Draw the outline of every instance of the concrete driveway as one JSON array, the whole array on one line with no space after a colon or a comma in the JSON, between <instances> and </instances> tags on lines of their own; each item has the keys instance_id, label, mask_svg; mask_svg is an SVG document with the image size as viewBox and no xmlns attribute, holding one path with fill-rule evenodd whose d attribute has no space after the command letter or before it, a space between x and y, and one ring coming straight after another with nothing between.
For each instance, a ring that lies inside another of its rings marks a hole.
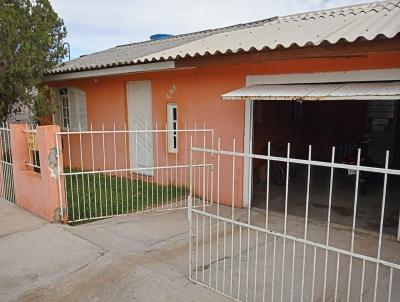
<instances>
[{"instance_id":1,"label":"concrete driveway","mask_svg":"<svg viewBox=\"0 0 400 302\"><path fill-rule=\"evenodd\" d=\"M168 212L117 217L84 225L74 226L50 224L4 200L0 200L0 289L1 301L211 301L229 301L223 297L190 282L187 277L188 247L186 211L168 211Z\"/></svg>"},{"instance_id":2,"label":"concrete driveway","mask_svg":"<svg viewBox=\"0 0 400 302\"><path fill-rule=\"evenodd\" d=\"M118 217L76 226L49 224L8 202L0 200L0 301L7 301L228 301L227 299L188 280L188 235L187 214L185 210L178 210ZM272 235L268 237L268 244L263 241L264 235L260 237L261 241L255 241L255 233L251 231L249 241L244 229L242 241L238 238L239 231L236 226L233 240L235 253L223 255L223 226L220 222L219 234L212 232L212 240L209 240L209 219L204 220L205 240L202 234L202 219L194 218L194 227L199 223L197 241L199 245L194 244L194 279L214 287L218 275L220 285L225 281L230 284L231 258L233 262L232 270L235 278L232 284L236 295L244 300L246 273L245 269L247 256L248 252L251 260L250 280L248 289L250 300L261 300L254 298L257 286L259 295L262 291L264 246L268 246L268 255L273 255ZM364 255L375 257L377 237L374 233L358 230L355 237L355 249ZM330 245L348 250L351 232L349 228L339 225L332 225ZM382 258L400 264L399 244L393 236L385 235L382 242ZM318 250L316 256L316 282L315 301L321 301L322 279L325 252ZM336 269L336 254L331 252L327 267L328 275L327 301L333 301L332 289L335 283ZM360 261L354 260L353 276L354 280L349 301L359 300L361 266ZM346 296L349 259L343 256L340 263L339 296ZM370 302L375 272L375 266L367 262L363 297ZM325 225L315 221L309 224L309 240L321 243L325 241ZM311 284L312 250L307 249L306 259L305 292L306 301L310 301ZM302 237L303 218L291 215L288 219L288 234ZM387 301L387 293L389 274L387 270L382 269L379 278L378 301ZM303 257L301 245L296 248L295 284L294 289L295 297L299 296L300 287L299 272ZM282 232L283 218L279 213L271 212L269 226L272 231ZM251 213L252 224L262 227L265 223L264 211L255 209ZM393 272L392 301L398 301L400 276L398 271ZM282 257L278 256L276 264L276 289L280 288ZM272 287L271 271L273 257L268 256L267 291ZM288 264L292 263L292 242L288 241L285 257ZM235 217L243 223L247 218L247 210L235 210ZM284 301L289 300L290 285L285 277ZM276 255L282 255L282 240L278 239L276 243ZM230 208L221 206L221 215L229 218ZM216 262L216 239L219 243L219 262ZM226 245L230 245L229 224ZM206 211L215 212L215 206L210 206ZM272 300L277 300L279 293L277 289ZM249 251L244 243L239 247L240 242L249 242ZM224 277L221 273L225 265L227 273ZM237 285L238 277L242 280L241 287ZM212 231L217 229L214 221ZM258 266L254 261L257 257ZM290 264L287 273L291 270Z\"/></svg>"}]
</instances>

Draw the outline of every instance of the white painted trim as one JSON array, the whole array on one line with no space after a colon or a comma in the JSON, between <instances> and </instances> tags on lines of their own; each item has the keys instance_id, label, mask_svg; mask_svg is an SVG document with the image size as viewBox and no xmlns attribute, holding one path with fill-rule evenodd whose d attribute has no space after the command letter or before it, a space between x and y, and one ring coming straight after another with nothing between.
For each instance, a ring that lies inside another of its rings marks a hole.
<instances>
[{"instance_id":1,"label":"white painted trim","mask_svg":"<svg viewBox=\"0 0 400 302\"><path fill-rule=\"evenodd\" d=\"M366 70L348 71L334 72L312 73L287 74L271 75L246 75L246 86L264 84L291 84L322 83L349 82L360 82L383 81L396 81L400 80L400 68L393 69L386 69Z\"/></svg>"},{"instance_id":2,"label":"white painted trim","mask_svg":"<svg viewBox=\"0 0 400 302\"><path fill-rule=\"evenodd\" d=\"M244 141L244 153L248 154L253 153L252 147L253 145L253 101L245 101L245 118ZM243 174L243 207L249 207L250 203L249 197L253 196L251 191L249 196L249 190L252 190L252 182L251 163L251 159L244 159Z\"/></svg>"},{"instance_id":3,"label":"white painted trim","mask_svg":"<svg viewBox=\"0 0 400 302\"><path fill-rule=\"evenodd\" d=\"M293 96L289 97L285 96L242 96L222 97L222 100L227 101L234 101L243 100L250 101L248 100L265 101L308 101L312 102L333 101L337 101L352 100L356 101L363 100L400 100L400 95L365 95L343 96L322 96L318 97L314 96L304 96L298 95L300 96Z\"/></svg>"},{"instance_id":4,"label":"white painted trim","mask_svg":"<svg viewBox=\"0 0 400 302\"><path fill-rule=\"evenodd\" d=\"M43 82L52 81L57 81L71 79L78 79L96 77L108 76L124 74L157 71L175 68L175 61L164 61L166 62L161 62L141 64L119 67L106 68L102 69L83 71L66 73L60 74L48 75L43 78Z\"/></svg>"},{"instance_id":5,"label":"white painted trim","mask_svg":"<svg viewBox=\"0 0 400 302\"><path fill-rule=\"evenodd\" d=\"M168 152L171 153L178 153L178 148L179 150L178 143L178 138L177 131L173 131L173 123L177 122L176 123L177 127L176 129L178 129L178 105L175 103L167 103L167 124L168 130L169 130L167 134L168 148ZM173 112L174 108L176 111L176 120L174 120L173 116ZM174 141L173 139L176 134L176 146L175 148L173 143Z\"/></svg>"}]
</instances>

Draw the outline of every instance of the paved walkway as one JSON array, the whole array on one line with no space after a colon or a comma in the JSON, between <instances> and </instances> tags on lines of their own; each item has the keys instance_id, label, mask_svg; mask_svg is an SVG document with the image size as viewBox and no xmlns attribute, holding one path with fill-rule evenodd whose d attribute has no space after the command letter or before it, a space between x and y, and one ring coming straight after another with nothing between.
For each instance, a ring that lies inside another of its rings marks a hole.
<instances>
[{"instance_id":1,"label":"paved walkway","mask_svg":"<svg viewBox=\"0 0 400 302\"><path fill-rule=\"evenodd\" d=\"M84 225L76 226L49 224L8 202L0 200L0 301L215 301L229 301L221 296L188 281L187 276L188 250L186 211L179 211L118 217Z\"/></svg>"},{"instance_id":2,"label":"paved walkway","mask_svg":"<svg viewBox=\"0 0 400 302\"><path fill-rule=\"evenodd\" d=\"M188 281L188 237L187 212L182 210L118 217L72 227L67 225L49 224L8 202L0 199L0 301L183 301L228 301L223 297ZM204 228L200 225L198 239L206 247L194 250L194 259L199 259L198 267L194 266L194 276L199 271L198 280L213 285L216 279L208 280L207 275L216 276L215 258L215 249L216 237L219 241L219 273L226 259L226 271L230 272L230 258L223 256L222 225L219 235L212 231L212 241L208 240L209 230L209 220L205 219L205 241L200 231ZM251 266L258 269L250 274L249 300L253 301L252 287L262 288L262 269L258 268L263 262L263 242L254 242L254 231L250 234L250 251L245 246L238 249L239 237L237 228L234 239L235 251L242 250L241 266L237 252L234 256L234 277L238 267L246 267L246 253L250 253ZM360 253L373 257L376 253L377 234L357 231L355 249ZM399 244L392 236L385 236L382 242L382 258L400 264ZM351 231L347 228L339 225L332 225L331 245L348 250ZM367 262L363 296L369 302L373 286L375 265ZM353 276L355 280L349 300L359 300L361 273L360 261L354 260ZM319 250L316 258L317 270L315 300L319 301L324 263L324 252ZM309 241L325 242L325 225L315 222L309 225ZM340 295L345 296L347 288L348 259L343 255L340 264ZM378 301L386 301L389 275L387 270L382 269L379 278ZM336 268L336 256L333 252L328 263L328 290L327 301L333 300L329 289L333 287ZM288 219L288 234L302 236L303 218L293 216ZM270 229L282 233L283 221L282 215L270 212ZM400 274L396 270L393 275L392 301L398 301L400 296ZM254 225L264 226L265 221L264 211L253 210L251 220ZM277 258L277 288L280 288L282 256ZM292 242L287 241L287 264L292 262ZM239 221L246 221L247 212L238 210L234 212ZM296 264L302 263L302 249L300 245L296 250ZM295 274L295 297L300 289L300 274ZM306 257L306 268L312 268L312 254L309 250ZM305 275L306 292L310 292L310 274ZM258 246L259 266L255 265L254 246ZM276 254L281 255L282 240L277 239ZM271 235L268 240L268 255L273 255ZM243 287L236 287L237 280L232 284L243 299ZM223 207L220 214L229 217L231 209ZM267 274L267 289L272 288L270 274ZM290 293L288 284L284 283L284 293ZM268 257L267 267L272 268L272 258ZM241 279L245 280L247 270L242 270ZM210 242L214 242L212 252L209 256ZM241 242L247 242L245 231ZM216 207L209 207L208 211L214 212ZM257 283L252 278L258 273ZM201 267L204 256L206 266ZM228 283L230 277L224 276Z\"/></svg>"}]
</instances>

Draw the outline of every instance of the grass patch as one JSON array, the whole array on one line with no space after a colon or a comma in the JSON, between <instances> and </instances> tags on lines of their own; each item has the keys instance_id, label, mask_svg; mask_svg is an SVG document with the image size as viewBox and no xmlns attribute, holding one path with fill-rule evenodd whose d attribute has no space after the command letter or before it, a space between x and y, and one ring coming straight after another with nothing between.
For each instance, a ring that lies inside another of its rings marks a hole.
<instances>
[{"instance_id":1,"label":"grass patch","mask_svg":"<svg viewBox=\"0 0 400 302\"><path fill-rule=\"evenodd\" d=\"M181 186L176 186L172 184L164 185L158 185L148 181L123 177L100 173L93 174L65 175L65 186L69 220L90 220L108 216L124 214L148 210L159 206L170 207L175 201L179 204L188 196L188 188ZM77 170L72 170L72 172L80 172ZM65 173L70 173L69 168Z\"/></svg>"}]
</instances>

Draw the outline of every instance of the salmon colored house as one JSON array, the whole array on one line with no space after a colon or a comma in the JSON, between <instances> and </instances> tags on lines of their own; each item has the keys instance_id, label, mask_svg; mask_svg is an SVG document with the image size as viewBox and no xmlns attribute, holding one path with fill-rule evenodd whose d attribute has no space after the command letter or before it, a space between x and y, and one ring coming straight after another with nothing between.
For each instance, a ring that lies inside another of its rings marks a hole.
<instances>
[{"instance_id":1,"label":"salmon colored house","mask_svg":"<svg viewBox=\"0 0 400 302\"><path fill-rule=\"evenodd\" d=\"M373 131L376 138L380 142L372 152L380 163L382 150L389 149L397 156L392 157L391 165L398 167L400 163L399 116L400 108L396 102L400 97L400 1L385 1L273 18L221 28L174 36L159 36L144 42L121 45L66 62L46 74L45 82L53 88L60 103L60 112L54 116L54 122L60 124L62 129L93 129L113 129L131 128L163 128L176 121L179 129L190 127L213 129L214 147L217 137L221 137L221 149L232 150L234 138L237 152L263 153L267 142L291 142L293 156L305 158L309 143L313 146L315 158L328 161L331 147L346 139L357 139L366 131ZM235 201L238 206L247 205L251 183L244 172L250 169L248 163L238 162L235 168L236 196ZM168 153L169 159L183 159L188 142L180 138L177 142L167 142L162 146L152 145L153 151L150 161L155 161L158 153ZM230 186L221 186L221 202L230 203ZM225 159L220 166L227 176L233 175L230 164ZM387 109L388 116L376 117L376 107Z\"/></svg>"}]
</instances>

